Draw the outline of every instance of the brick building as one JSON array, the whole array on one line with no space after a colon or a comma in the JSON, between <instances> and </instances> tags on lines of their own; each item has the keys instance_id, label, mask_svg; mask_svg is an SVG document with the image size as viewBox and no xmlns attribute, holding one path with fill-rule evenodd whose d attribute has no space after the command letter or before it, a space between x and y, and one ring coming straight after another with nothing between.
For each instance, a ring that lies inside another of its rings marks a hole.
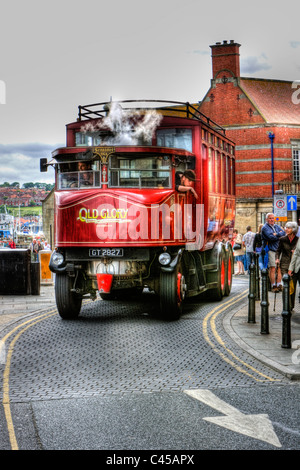
<instances>
[{"instance_id":1,"label":"brick building","mask_svg":"<svg viewBox=\"0 0 300 470\"><path fill-rule=\"evenodd\" d=\"M247 225L251 225L253 230L264 220L265 214L273 209L273 195L276 190L281 189L286 193L295 194L300 193L300 91L295 83L288 81L240 77L240 45L232 41L224 41L211 46L212 56L212 78L210 87L199 107L200 111L225 128L227 136L236 143L236 178L237 208L236 227L243 233ZM292 219L292 213L288 213L288 218Z\"/></svg>"}]
</instances>

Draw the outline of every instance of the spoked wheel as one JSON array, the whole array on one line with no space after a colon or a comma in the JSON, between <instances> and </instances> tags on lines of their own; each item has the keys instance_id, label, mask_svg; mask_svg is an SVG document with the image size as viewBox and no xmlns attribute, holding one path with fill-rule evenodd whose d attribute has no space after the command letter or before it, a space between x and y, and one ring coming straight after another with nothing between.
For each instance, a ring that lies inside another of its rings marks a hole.
<instances>
[{"instance_id":1,"label":"spoked wheel","mask_svg":"<svg viewBox=\"0 0 300 470\"><path fill-rule=\"evenodd\" d=\"M227 296L230 294L232 286L233 267L234 265L233 254L231 249L230 247L226 253L226 270L225 289L225 294L223 295Z\"/></svg>"},{"instance_id":2,"label":"spoked wheel","mask_svg":"<svg viewBox=\"0 0 300 470\"><path fill-rule=\"evenodd\" d=\"M73 285L72 278L65 274L57 274L55 284L55 292L57 308L60 316L64 319L72 319L77 318L80 312L82 303L82 297L78 296L76 293L71 291Z\"/></svg>"},{"instance_id":3,"label":"spoked wheel","mask_svg":"<svg viewBox=\"0 0 300 470\"><path fill-rule=\"evenodd\" d=\"M178 320L182 312L183 300L184 302L186 288L185 279L180 267L178 266L175 271L171 273L161 272L160 277L160 310L162 315L164 319L171 320Z\"/></svg>"},{"instance_id":4,"label":"spoked wheel","mask_svg":"<svg viewBox=\"0 0 300 470\"><path fill-rule=\"evenodd\" d=\"M226 286L226 255L224 247L223 246L219 254L219 268L217 272L216 280L217 282L217 287L213 289L212 288L211 294L215 301L216 300L221 300L225 294Z\"/></svg>"}]
</instances>

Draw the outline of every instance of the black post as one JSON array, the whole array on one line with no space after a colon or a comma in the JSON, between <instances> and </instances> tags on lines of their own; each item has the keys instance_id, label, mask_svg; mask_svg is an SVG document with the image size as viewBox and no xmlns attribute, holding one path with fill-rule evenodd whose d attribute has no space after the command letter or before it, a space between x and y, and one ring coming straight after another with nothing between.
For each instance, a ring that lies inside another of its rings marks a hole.
<instances>
[{"instance_id":1,"label":"black post","mask_svg":"<svg viewBox=\"0 0 300 470\"><path fill-rule=\"evenodd\" d=\"M260 300L260 279L259 260L259 253L254 253L255 271L256 290L256 300Z\"/></svg>"},{"instance_id":2,"label":"black post","mask_svg":"<svg viewBox=\"0 0 300 470\"><path fill-rule=\"evenodd\" d=\"M249 268L250 273L249 288L249 292L248 299L249 297L248 308L248 323L255 323L255 267L253 263L252 263Z\"/></svg>"},{"instance_id":3,"label":"black post","mask_svg":"<svg viewBox=\"0 0 300 470\"><path fill-rule=\"evenodd\" d=\"M291 348L291 322L290 301L289 286L290 282L290 278L288 274L284 274L283 279L282 277L283 282L283 286L282 301L283 305L282 316L282 341L281 348Z\"/></svg>"},{"instance_id":4,"label":"black post","mask_svg":"<svg viewBox=\"0 0 300 470\"><path fill-rule=\"evenodd\" d=\"M268 286L268 270L266 269L262 269L261 273L262 283L262 289L261 310L261 334L269 334L269 315Z\"/></svg>"}]
</instances>

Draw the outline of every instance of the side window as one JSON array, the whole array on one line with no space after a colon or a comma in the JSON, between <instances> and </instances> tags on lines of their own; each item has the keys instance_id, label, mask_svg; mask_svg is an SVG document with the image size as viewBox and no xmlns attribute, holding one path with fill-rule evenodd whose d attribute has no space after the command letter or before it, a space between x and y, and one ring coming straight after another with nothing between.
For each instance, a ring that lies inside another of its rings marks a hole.
<instances>
[{"instance_id":1,"label":"side window","mask_svg":"<svg viewBox=\"0 0 300 470\"><path fill-rule=\"evenodd\" d=\"M215 190L214 185L214 158L213 151L210 147L208 150L208 163L209 181L209 191L213 192Z\"/></svg>"},{"instance_id":2,"label":"side window","mask_svg":"<svg viewBox=\"0 0 300 470\"><path fill-rule=\"evenodd\" d=\"M194 151L193 150L192 145L192 129L159 129L156 133L157 141L157 145L164 147L184 149L190 152Z\"/></svg>"}]
</instances>

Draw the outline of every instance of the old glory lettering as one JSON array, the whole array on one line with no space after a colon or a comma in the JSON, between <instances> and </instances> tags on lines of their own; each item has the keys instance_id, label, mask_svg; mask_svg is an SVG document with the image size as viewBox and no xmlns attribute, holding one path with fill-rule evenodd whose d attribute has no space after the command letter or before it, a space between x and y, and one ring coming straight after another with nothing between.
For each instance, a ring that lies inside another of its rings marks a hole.
<instances>
[{"instance_id":1,"label":"old glory lettering","mask_svg":"<svg viewBox=\"0 0 300 470\"><path fill-rule=\"evenodd\" d=\"M119 208L121 209L113 208L108 209L104 208L100 209L102 210L94 209L80 208L78 218L81 222L90 223L101 223L109 221L127 221L128 209Z\"/></svg>"}]
</instances>

